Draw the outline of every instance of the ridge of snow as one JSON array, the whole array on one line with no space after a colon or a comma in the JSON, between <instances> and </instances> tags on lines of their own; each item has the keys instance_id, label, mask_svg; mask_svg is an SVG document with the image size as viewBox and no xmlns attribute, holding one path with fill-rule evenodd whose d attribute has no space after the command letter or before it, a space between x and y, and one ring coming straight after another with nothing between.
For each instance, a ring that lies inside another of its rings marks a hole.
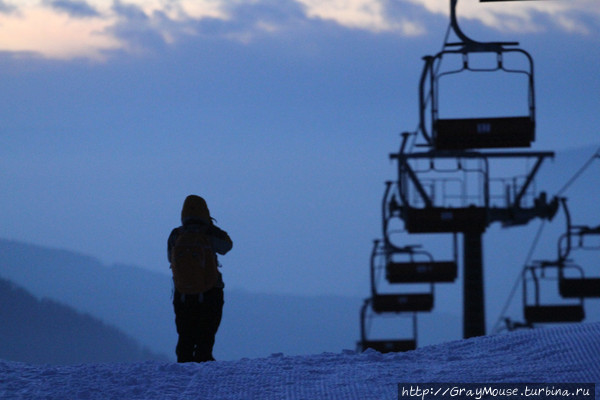
<instances>
[{"instance_id":1,"label":"ridge of snow","mask_svg":"<svg viewBox=\"0 0 600 400\"><path fill-rule=\"evenodd\" d=\"M88 364L64 366L38 366L14 362L0 361L0 399L178 399L397 399L397 383L442 382L464 382L491 383L508 382L555 383L567 382L596 383L596 399L600 394L600 323L580 323L549 328L515 332L456 341L420 348L411 352L382 354L372 350L361 353L346 350L338 354L328 353L309 356L288 356L278 353L266 358L193 364L180 364L160 362L147 362L127 364Z\"/></svg>"}]
</instances>

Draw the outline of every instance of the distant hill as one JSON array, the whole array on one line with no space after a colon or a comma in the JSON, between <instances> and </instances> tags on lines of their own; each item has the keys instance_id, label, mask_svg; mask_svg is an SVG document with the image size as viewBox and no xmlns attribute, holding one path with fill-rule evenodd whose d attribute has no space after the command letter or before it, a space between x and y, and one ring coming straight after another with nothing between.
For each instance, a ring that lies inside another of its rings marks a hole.
<instances>
[{"instance_id":1,"label":"distant hill","mask_svg":"<svg viewBox=\"0 0 600 400\"><path fill-rule=\"evenodd\" d=\"M24 288L38 298L48 298L70 306L80 312L90 314L108 324L118 328L152 350L166 355L172 352L175 331L171 316L170 293L170 279L168 275L128 266L115 266L107 267L94 258L68 251L48 248L19 242L0 239L0 276L13 282Z\"/></svg>"},{"instance_id":2,"label":"distant hill","mask_svg":"<svg viewBox=\"0 0 600 400\"><path fill-rule=\"evenodd\" d=\"M174 358L174 348L177 339L171 302L171 280L169 275L129 266L105 266L93 258L67 251L0 239L0 276L15 282L39 298L47 298L69 305L80 312L87 313L121 330L154 352ZM224 316L215 347L215 356L221 359L238 359L244 357L260 357L279 352L292 355L332 352L355 348L359 335L359 314L362 298L335 296L307 296L253 293L226 289ZM420 323L423 334L420 338L420 344L430 344L460 337L459 317L442 314L422 318ZM399 327L393 326L394 334ZM448 326L456 328L448 330Z\"/></svg>"},{"instance_id":3,"label":"distant hill","mask_svg":"<svg viewBox=\"0 0 600 400\"><path fill-rule=\"evenodd\" d=\"M165 359L141 347L136 341L117 330L88 315L79 313L68 307L47 299L39 300L20 287L4 279L0 279L0 359L32 363L49 364L65 364L103 362L132 362L152 359L156 360Z\"/></svg>"}]
</instances>

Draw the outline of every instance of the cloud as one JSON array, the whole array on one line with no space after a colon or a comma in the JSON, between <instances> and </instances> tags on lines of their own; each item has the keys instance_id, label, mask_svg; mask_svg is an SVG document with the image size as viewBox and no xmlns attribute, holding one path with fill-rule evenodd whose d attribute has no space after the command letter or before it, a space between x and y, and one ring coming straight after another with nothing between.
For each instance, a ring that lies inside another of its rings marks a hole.
<instances>
[{"instance_id":1,"label":"cloud","mask_svg":"<svg viewBox=\"0 0 600 400\"><path fill-rule=\"evenodd\" d=\"M228 14L228 19L221 21L219 34L227 38L247 43L263 35L276 35L291 31L304 29L306 26L306 17L303 8L295 0L278 0L272 1L239 2L239 4L231 3L223 10Z\"/></svg>"},{"instance_id":2,"label":"cloud","mask_svg":"<svg viewBox=\"0 0 600 400\"><path fill-rule=\"evenodd\" d=\"M144 21L148 19L146 13L140 5L128 3L119 0L115 0L113 4L112 9L117 15L121 17L131 21Z\"/></svg>"},{"instance_id":3,"label":"cloud","mask_svg":"<svg viewBox=\"0 0 600 400\"><path fill-rule=\"evenodd\" d=\"M69 14L38 5L37 6L20 6L17 11L9 14L0 14L0 49L9 52L38 54L48 58L59 59L69 59L82 57L96 60L104 58L103 52L120 48L124 45L116 38L106 33L106 29L111 25L111 21L101 18L74 18Z\"/></svg>"},{"instance_id":4,"label":"cloud","mask_svg":"<svg viewBox=\"0 0 600 400\"><path fill-rule=\"evenodd\" d=\"M588 34L596 30L600 23L600 3L596 0L575 0L499 2L482 3L478 0L460 0L457 6L457 12L459 19L466 19L475 20L490 28L503 31L534 32L544 31L551 25L568 32ZM428 11L435 14L449 15L449 2L437 0L405 0L424 7Z\"/></svg>"},{"instance_id":5,"label":"cloud","mask_svg":"<svg viewBox=\"0 0 600 400\"><path fill-rule=\"evenodd\" d=\"M397 23L386 18L382 2L369 0L298 0L306 9L307 16L311 18L318 18L333 21L343 26L376 32L396 30Z\"/></svg>"},{"instance_id":6,"label":"cloud","mask_svg":"<svg viewBox=\"0 0 600 400\"><path fill-rule=\"evenodd\" d=\"M0 13L7 14L5 13L10 13L14 11L15 11L16 7L15 6L6 4L6 2L2 0L0 0Z\"/></svg>"},{"instance_id":7,"label":"cloud","mask_svg":"<svg viewBox=\"0 0 600 400\"><path fill-rule=\"evenodd\" d=\"M205 18L213 18L228 19L227 13L224 10L228 4L238 4L240 1L232 0L172 0L168 1L162 0L113 0L113 7L123 11L128 9L133 12L136 10L141 11L146 15L150 16L157 12L163 13L171 19L176 20L181 20L192 19L199 20ZM243 1L242 3L253 3L253 1Z\"/></svg>"},{"instance_id":8,"label":"cloud","mask_svg":"<svg viewBox=\"0 0 600 400\"><path fill-rule=\"evenodd\" d=\"M247 43L262 35L272 35L328 24L346 29L411 37L423 34L427 29L427 17L432 14L448 16L450 2L446 0L110 0L0 0L0 51L33 53L50 58L67 59L77 57L105 60L114 50L130 52L151 51L153 46L170 45L190 37L215 36ZM458 6L459 20L475 20L493 29L505 31L538 32L552 28L578 34L600 34L600 1L593 0L481 3L477 0L461 0Z\"/></svg>"},{"instance_id":9,"label":"cloud","mask_svg":"<svg viewBox=\"0 0 600 400\"><path fill-rule=\"evenodd\" d=\"M217 18L226 19L227 15L222 10L223 4L222 0L111 0L0 0L0 51L18 54L28 53L51 59L62 59L85 58L93 60L106 60L113 51L139 52L145 44L169 43L185 32L189 35L196 33L185 29L190 26L190 21L197 21L206 18Z\"/></svg>"},{"instance_id":10,"label":"cloud","mask_svg":"<svg viewBox=\"0 0 600 400\"><path fill-rule=\"evenodd\" d=\"M101 15L95 8L91 6L87 3L83 1L69 0L46 0L45 4L58 11L66 12L71 16L75 18L98 17Z\"/></svg>"}]
</instances>

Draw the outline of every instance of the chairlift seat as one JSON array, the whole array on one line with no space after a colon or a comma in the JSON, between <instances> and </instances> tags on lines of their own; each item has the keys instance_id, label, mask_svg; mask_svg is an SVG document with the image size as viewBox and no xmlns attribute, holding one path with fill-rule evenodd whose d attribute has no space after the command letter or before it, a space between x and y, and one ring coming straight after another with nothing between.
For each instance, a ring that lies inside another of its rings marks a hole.
<instances>
[{"instance_id":1,"label":"chairlift seat","mask_svg":"<svg viewBox=\"0 0 600 400\"><path fill-rule=\"evenodd\" d=\"M524 311L525 320L529 323L551 323L574 322L581 322L585 317L584 306L580 304L578 305L535 305L525 306Z\"/></svg>"},{"instance_id":2,"label":"chairlift seat","mask_svg":"<svg viewBox=\"0 0 600 400\"><path fill-rule=\"evenodd\" d=\"M389 312L402 312L431 311L434 303L433 296L431 293L411 293L407 294L381 294L373 296L372 303L372 308L376 313Z\"/></svg>"},{"instance_id":3,"label":"chairlift seat","mask_svg":"<svg viewBox=\"0 0 600 400\"><path fill-rule=\"evenodd\" d=\"M581 298L600 297L600 278L561 278L559 281L559 291L561 296L567 298Z\"/></svg>"},{"instance_id":4,"label":"chairlift seat","mask_svg":"<svg viewBox=\"0 0 600 400\"><path fill-rule=\"evenodd\" d=\"M473 231L484 232L487 225L487 213L484 207L471 206L462 208L456 207L434 207L420 208L406 207L403 211L403 217L407 231L410 233L438 233L469 232Z\"/></svg>"},{"instance_id":5,"label":"chairlift seat","mask_svg":"<svg viewBox=\"0 0 600 400\"><path fill-rule=\"evenodd\" d=\"M412 339L405 339L403 340L366 340L359 343L359 344L364 352L368 347L381 353L398 352L403 352L417 349L416 348L416 340Z\"/></svg>"},{"instance_id":6,"label":"chairlift seat","mask_svg":"<svg viewBox=\"0 0 600 400\"><path fill-rule=\"evenodd\" d=\"M457 150L485 148L503 148L530 147L535 137L535 124L531 117L527 116L517 117L476 118L456 119L437 119L434 123L435 148L441 150Z\"/></svg>"},{"instance_id":7,"label":"chairlift seat","mask_svg":"<svg viewBox=\"0 0 600 400\"><path fill-rule=\"evenodd\" d=\"M400 283L453 282L457 276L457 264L452 261L424 261L416 262L389 262L386 266L386 278L389 283Z\"/></svg>"}]
</instances>

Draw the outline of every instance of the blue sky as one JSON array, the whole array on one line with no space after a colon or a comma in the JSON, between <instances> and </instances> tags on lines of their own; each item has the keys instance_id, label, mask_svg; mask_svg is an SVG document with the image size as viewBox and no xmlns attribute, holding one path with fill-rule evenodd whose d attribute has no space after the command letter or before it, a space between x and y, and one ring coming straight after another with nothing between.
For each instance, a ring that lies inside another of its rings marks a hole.
<instances>
[{"instance_id":1,"label":"blue sky","mask_svg":"<svg viewBox=\"0 0 600 400\"><path fill-rule=\"evenodd\" d=\"M417 126L417 88L423 55L439 52L448 22L447 0L373 0L137 1L4 0L0 2L0 152L2 237L82 252L108 263L132 264L167 273L166 240L171 228L178 224L181 204L188 193L204 195L218 224L231 234L235 248L223 259L225 280L229 287L265 292L368 295L368 261L372 240L381 236L380 203L385 181L396 177L387 155L399 147L399 133ZM600 117L600 2L590 0L481 3L474 0L461 0L457 6L462 29L473 39L518 41L535 59L538 131L534 149L557 151L598 144ZM457 107L468 99L457 97Z\"/></svg>"}]
</instances>

